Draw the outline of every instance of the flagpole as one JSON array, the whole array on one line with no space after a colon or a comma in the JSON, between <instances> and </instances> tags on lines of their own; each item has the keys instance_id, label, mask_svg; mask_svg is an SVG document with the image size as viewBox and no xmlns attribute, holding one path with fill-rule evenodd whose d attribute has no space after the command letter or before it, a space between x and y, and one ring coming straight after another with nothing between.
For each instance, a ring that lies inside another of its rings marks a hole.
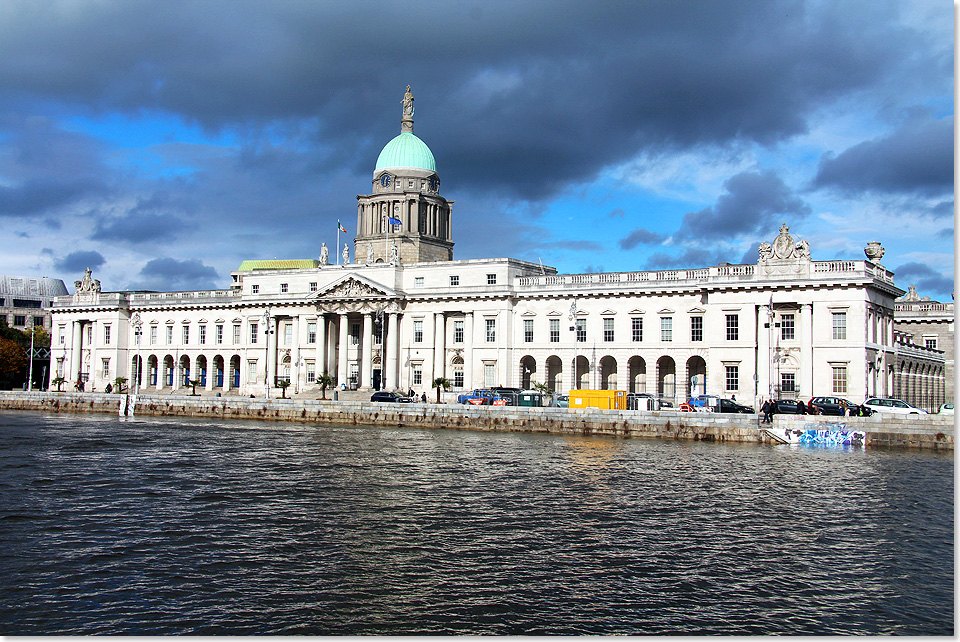
<instances>
[{"instance_id":1,"label":"flagpole","mask_svg":"<svg viewBox=\"0 0 960 642\"><path fill-rule=\"evenodd\" d=\"M340 227L340 223L338 219L337 234L337 241L335 249L335 253L337 257L336 260L336 265L339 266L339 260L340 252L339 247Z\"/></svg>"}]
</instances>

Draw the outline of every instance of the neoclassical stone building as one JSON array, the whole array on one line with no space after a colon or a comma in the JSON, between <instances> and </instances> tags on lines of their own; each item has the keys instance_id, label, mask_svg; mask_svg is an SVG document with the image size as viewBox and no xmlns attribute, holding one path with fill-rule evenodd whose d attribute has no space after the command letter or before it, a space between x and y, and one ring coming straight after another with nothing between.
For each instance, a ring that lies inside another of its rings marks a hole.
<instances>
[{"instance_id":1,"label":"neoclassical stone building","mask_svg":"<svg viewBox=\"0 0 960 642\"><path fill-rule=\"evenodd\" d=\"M413 98L408 89L404 99L400 135L384 146L372 175L372 194L358 196L357 232L352 260L346 245L332 266L325 245L318 260L244 261L225 290L152 293L106 292L80 281L75 294L56 298L54 309L54 357L58 371L71 380L88 377L99 390L118 375L136 379L150 391L175 391L195 379L206 394L276 395L280 379L292 383L286 394L317 394L316 378L324 373L349 389L429 389L435 378L446 377L456 390L499 385L522 387L544 382L559 393L575 388L605 388L651 393L675 402L706 392L753 403L765 396L793 397L835 393L859 401L868 395L892 393L895 383L894 300L904 292L895 286L892 273L880 264L882 250L876 242L866 246L867 261L814 261L808 243L792 238L785 223L771 242L761 244L757 264L709 266L695 269L559 275L553 268L514 259L453 260L452 202L440 195L435 159L427 146L413 134Z\"/></svg>"}]
</instances>

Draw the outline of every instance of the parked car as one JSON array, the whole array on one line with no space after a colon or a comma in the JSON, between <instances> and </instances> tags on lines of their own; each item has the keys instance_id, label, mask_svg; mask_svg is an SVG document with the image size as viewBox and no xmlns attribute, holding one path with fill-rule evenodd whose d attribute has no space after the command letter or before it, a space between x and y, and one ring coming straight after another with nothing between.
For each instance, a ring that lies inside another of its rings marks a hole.
<instances>
[{"instance_id":1,"label":"parked car","mask_svg":"<svg viewBox=\"0 0 960 642\"><path fill-rule=\"evenodd\" d=\"M938 410L938 414L950 415L954 415L954 403L943 403Z\"/></svg>"},{"instance_id":2,"label":"parked car","mask_svg":"<svg viewBox=\"0 0 960 642\"><path fill-rule=\"evenodd\" d=\"M494 405L494 401L498 401L502 398L491 390L481 389L474 390L458 395L458 403L462 404L481 405Z\"/></svg>"},{"instance_id":3,"label":"parked car","mask_svg":"<svg viewBox=\"0 0 960 642\"><path fill-rule=\"evenodd\" d=\"M371 397L372 402L406 403L411 403L413 399L402 395L396 392L386 391L379 391L374 393Z\"/></svg>"},{"instance_id":4,"label":"parked car","mask_svg":"<svg viewBox=\"0 0 960 642\"><path fill-rule=\"evenodd\" d=\"M869 398L863 403L873 411L884 413L899 414L928 414L927 411L916 407L901 400L892 398Z\"/></svg>"},{"instance_id":5,"label":"parked car","mask_svg":"<svg viewBox=\"0 0 960 642\"><path fill-rule=\"evenodd\" d=\"M842 416L846 415L855 416L870 416L874 412L868 407L854 403L843 398L828 396L819 396L810 399L808 404L809 414L818 414L834 416Z\"/></svg>"},{"instance_id":6,"label":"parked car","mask_svg":"<svg viewBox=\"0 0 960 642\"><path fill-rule=\"evenodd\" d=\"M554 407L558 407L569 408L569 395L558 395L554 398L553 405Z\"/></svg>"},{"instance_id":7,"label":"parked car","mask_svg":"<svg viewBox=\"0 0 960 642\"><path fill-rule=\"evenodd\" d=\"M731 399L726 399L711 395L701 395L690 400L689 404L694 410L701 409L705 409L712 412L729 413L755 414L755 410L752 407L741 404Z\"/></svg>"},{"instance_id":8,"label":"parked car","mask_svg":"<svg viewBox=\"0 0 960 642\"><path fill-rule=\"evenodd\" d=\"M518 388L504 387L496 386L498 387L491 387L490 391L501 398L502 402L500 405L510 405L512 406L519 405L519 399L522 389Z\"/></svg>"},{"instance_id":9,"label":"parked car","mask_svg":"<svg viewBox=\"0 0 960 642\"><path fill-rule=\"evenodd\" d=\"M798 401L794 400L778 400L774 402L775 406L772 414L804 414L801 413Z\"/></svg>"}]
</instances>

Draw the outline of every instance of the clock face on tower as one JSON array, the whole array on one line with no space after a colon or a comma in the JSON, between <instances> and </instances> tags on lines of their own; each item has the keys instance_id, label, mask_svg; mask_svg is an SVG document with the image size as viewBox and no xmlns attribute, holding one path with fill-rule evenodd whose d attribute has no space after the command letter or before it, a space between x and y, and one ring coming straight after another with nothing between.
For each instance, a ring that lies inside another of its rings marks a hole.
<instances>
[{"instance_id":1,"label":"clock face on tower","mask_svg":"<svg viewBox=\"0 0 960 642\"><path fill-rule=\"evenodd\" d=\"M381 186L386 187L390 185L391 180L389 175L385 173L381 176L380 181Z\"/></svg>"}]
</instances>

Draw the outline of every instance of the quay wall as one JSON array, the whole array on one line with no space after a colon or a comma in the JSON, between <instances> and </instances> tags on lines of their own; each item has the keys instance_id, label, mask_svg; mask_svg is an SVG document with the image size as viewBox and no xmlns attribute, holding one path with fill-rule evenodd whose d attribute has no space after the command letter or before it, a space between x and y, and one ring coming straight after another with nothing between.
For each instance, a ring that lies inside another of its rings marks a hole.
<instances>
[{"instance_id":1,"label":"quay wall","mask_svg":"<svg viewBox=\"0 0 960 642\"><path fill-rule=\"evenodd\" d=\"M621 410L477 406L427 403L395 404L357 401L304 400L145 394L139 396L135 413L141 416L182 416L224 419L246 419L325 424L393 427L436 428L608 436L623 438L652 438L743 443L770 443L771 439L760 431L757 415L694 413L674 411L645 412ZM804 429L843 423L846 429L866 432L866 447L916 448L953 451L954 446L954 422L952 416L924 415L919 416L891 415L864 417L841 417L774 415L774 426ZM96 393L0 391L0 409L51 412L91 412L117 415L121 395Z\"/></svg>"}]
</instances>

